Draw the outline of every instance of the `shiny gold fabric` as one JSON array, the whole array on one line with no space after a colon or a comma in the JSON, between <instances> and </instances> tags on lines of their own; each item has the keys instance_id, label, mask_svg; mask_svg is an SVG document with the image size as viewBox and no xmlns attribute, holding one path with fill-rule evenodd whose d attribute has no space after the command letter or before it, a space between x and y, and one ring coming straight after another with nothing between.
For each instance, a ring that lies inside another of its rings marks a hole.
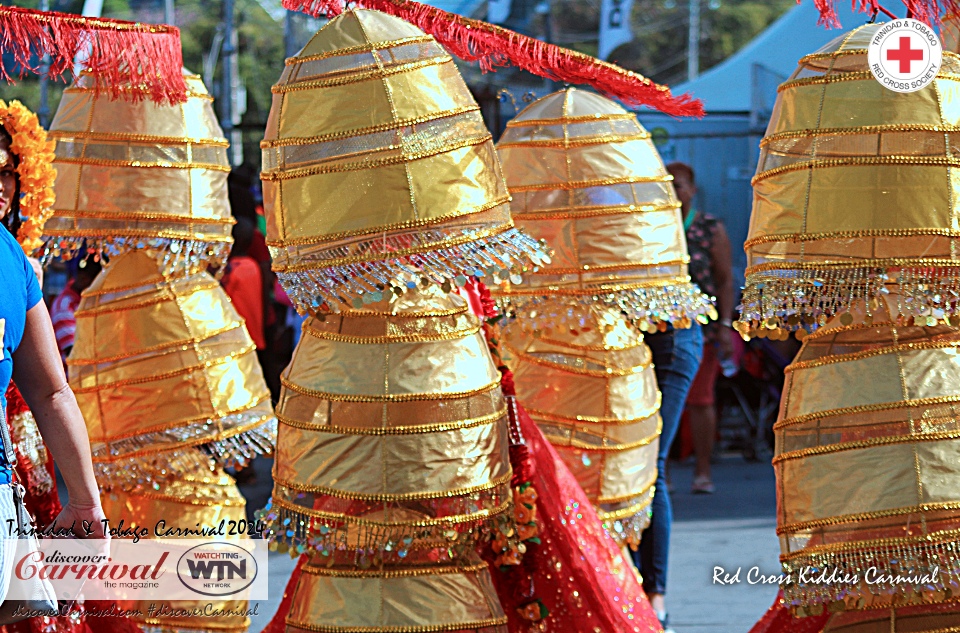
<instances>
[{"instance_id":1,"label":"shiny gold fabric","mask_svg":"<svg viewBox=\"0 0 960 633\"><path fill-rule=\"evenodd\" d=\"M822 633L952 633L960 619L960 603L950 602L933 605L902 606L898 608L875 611L838 613L831 616Z\"/></svg>"},{"instance_id":2,"label":"shiny gold fabric","mask_svg":"<svg viewBox=\"0 0 960 633\"><path fill-rule=\"evenodd\" d=\"M321 558L305 565L296 588L287 620L287 633L303 633L309 631L459 631L474 633L506 633L506 620L491 581L489 566L473 556L468 562L451 565L408 565L365 570L327 565Z\"/></svg>"},{"instance_id":3,"label":"shiny gold fabric","mask_svg":"<svg viewBox=\"0 0 960 633\"><path fill-rule=\"evenodd\" d=\"M319 313L361 307L416 287L423 281L450 288L463 285L468 274L515 275L523 270L529 257L542 255L536 243L512 228L507 193L490 134L484 124L477 105L448 53L431 37L400 19L370 10L350 10L327 23L296 56L288 59L274 94L262 150L265 212L274 269L301 312Z\"/></svg>"},{"instance_id":4,"label":"shiny gold fabric","mask_svg":"<svg viewBox=\"0 0 960 633\"><path fill-rule=\"evenodd\" d=\"M55 214L45 225L46 255L69 255L85 243L110 253L148 246L171 255L169 263L199 269L202 259L224 259L230 248L232 218L227 198L228 146L212 107L212 100L199 77L184 72L190 93L184 104L159 105L149 101L112 100L105 94L96 94L93 77L85 74L65 90L49 133L57 142L55 166L57 170Z\"/></svg>"},{"instance_id":5,"label":"shiny gold fabric","mask_svg":"<svg viewBox=\"0 0 960 633\"><path fill-rule=\"evenodd\" d=\"M170 478L180 469L209 463L208 456L184 448L205 445L209 454L228 463L244 461L258 453L271 451L275 425L268 391L258 364L253 344L243 322L218 283L206 272L169 278L160 275L157 261L143 251L134 251L117 257L83 294L76 315L76 340L68 361L70 382L86 422L102 487L135 485L143 477Z\"/></svg>"},{"instance_id":6,"label":"shiny gold fabric","mask_svg":"<svg viewBox=\"0 0 960 633\"><path fill-rule=\"evenodd\" d=\"M951 293L960 287L960 261L958 257L960 172L954 149L960 139L960 56L945 51L940 73L931 86L909 94L893 93L872 77L867 62L866 46L883 24L868 24L841 36L818 51L801 59L796 73L779 88L779 95L764 139L754 184L754 202L746 248L748 264L741 332L755 336L759 329L815 330L834 315L845 313L853 302L866 302L866 315L874 314L886 286L913 300L899 305L900 313L924 325L958 315Z\"/></svg>"},{"instance_id":7,"label":"shiny gold fabric","mask_svg":"<svg viewBox=\"0 0 960 633\"><path fill-rule=\"evenodd\" d=\"M513 214L518 226L552 247L551 263L528 275L525 285L505 287L500 292L515 305L523 306L532 298L548 295L570 296L571 301L600 298L623 309L645 329L655 330L659 321L684 325L697 316L704 322L712 309L707 299L690 282L687 272L688 257L679 203L662 161L649 136L633 114L600 95L569 88L536 101L511 120L497 146L513 201ZM542 319L542 311L533 307L524 314L536 311Z\"/></svg>"},{"instance_id":8,"label":"shiny gold fabric","mask_svg":"<svg viewBox=\"0 0 960 633\"><path fill-rule=\"evenodd\" d=\"M144 527L152 537L159 523L164 521L159 530L197 529L197 525L204 527L216 527L222 521L246 521L245 502L232 478L220 469L211 470L202 467L180 471L177 479L166 484L161 492L143 491L132 493L115 491L102 497L104 512L113 527L118 527L122 520L124 528ZM172 610L190 610L210 604L213 609L235 612L247 610L247 600L175 601L128 601L118 601L118 609L140 610L145 615L134 618L140 625L162 633L174 633L180 631L214 631L228 633L246 633L250 624L248 616L224 615L216 617L151 617L148 610L151 603L156 606L162 604ZM186 451L197 451L189 447Z\"/></svg>"},{"instance_id":9,"label":"shiny gold fabric","mask_svg":"<svg viewBox=\"0 0 960 633\"><path fill-rule=\"evenodd\" d=\"M284 385L277 411L280 427L274 472L275 485L272 506L266 517L268 534L285 547L329 554L342 541L365 558L379 556L399 562L414 548L438 539L452 546L467 542L473 528L508 512L511 498L506 409L498 378L478 323L459 296L431 288L373 306L374 310L349 312L306 321L301 340L282 379Z\"/></svg>"},{"instance_id":10,"label":"shiny gold fabric","mask_svg":"<svg viewBox=\"0 0 960 633\"><path fill-rule=\"evenodd\" d=\"M822 605L850 609L888 607L895 596L910 587L920 601L935 602L946 599L960 584L960 538L960 423L960 330L947 326L927 327L899 326L888 322L871 326L859 325L825 329L807 337L797 359L788 367L780 417L775 427L777 443L774 462L778 483L778 525L784 570L798 580L805 569L836 570L840 577L830 582L807 581L783 587L790 605L808 611ZM872 583L869 574L898 573L915 579L891 583ZM933 578L922 578L938 569Z\"/></svg>"},{"instance_id":11,"label":"shiny gold fabric","mask_svg":"<svg viewBox=\"0 0 960 633\"><path fill-rule=\"evenodd\" d=\"M656 466L660 430L659 395L649 349L638 332L629 327L620 312L604 307L593 307L579 328L559 327L535 332L525 329L521 321L515 321L503 330L502 347L513 370L518 399L557 450L596 508L607 532L619 542L637 546L642 530L649 524L650 508L657 473ZM547 302L540 306L541 310L566 309L562 301L554 305Z\"/></svg>"}]
</instances>

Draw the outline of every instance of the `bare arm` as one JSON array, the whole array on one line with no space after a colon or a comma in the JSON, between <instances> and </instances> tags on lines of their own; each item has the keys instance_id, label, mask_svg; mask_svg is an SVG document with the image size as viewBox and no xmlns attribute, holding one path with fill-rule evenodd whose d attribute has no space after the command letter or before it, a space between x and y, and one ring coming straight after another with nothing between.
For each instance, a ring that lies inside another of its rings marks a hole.
<instances>
[{"instance_id":1,"label":"bare arm","mask_svg":"<svg viewBox=\"0 0 960 633\"><path fill-rule=\"evenodd\" d=\"M717 286L717 309L721 321L732 319L734 311L734 299L731 245L723 224L718 222L715 226L711 251L711 271ZM719 334L717 342L721 358L730 358L733 352L732 341L732 329L721 323L719 327Z\"/></svg>"},{"instance_id":2,"label":"bare arm","mask_svg":"<svg viewBox=\"0 0 960 633\"><path fill-rule=\"evenodd\" d=\"M41 302L27 312L24 334L20 345L13 356L14 380L32 411L40 431L62 473L69 494L70 504L77 506L100 506L100 497L92 465L89 441L84 422L75 397L66 380L53 329L47 309Z\"/></svg>"},{"instance_id":3,"label":"bare arm","mask_svg":"<svg viewBox=\"0 0 960 633\"><path fill-rule=\"evenodd\" d=\"M731 245L725 229L721 223L716 223L711 251L711 271L717 286L717 308L720 319L732 319L734 312L734 300Z\"/></svg>"}]
</instances>

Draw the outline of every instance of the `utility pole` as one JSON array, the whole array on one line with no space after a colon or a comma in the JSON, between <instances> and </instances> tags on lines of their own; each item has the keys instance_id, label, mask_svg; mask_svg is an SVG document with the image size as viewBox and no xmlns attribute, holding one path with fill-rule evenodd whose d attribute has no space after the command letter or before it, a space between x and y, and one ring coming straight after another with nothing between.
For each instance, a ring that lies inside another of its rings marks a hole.
<instances>
[{"instance_id":1,"label":"utility pole","mask_svg":"<svg viewBox=\"0 0 960 633\"><path fill-rule=\"evenodd\" d=\"M699 55L700 33L701 20L700 5L701 0L689 0L688 52L687 75L688 82L698 77L699 73Z\"/></svg>"},{"instance_id":2,"label":"utility pole","mask_svg":"<svg viewBox=\"0 0 960 633\"><path fill-rule=\"evenodd\" d=\"M38 117L40 124L43 128L49 128L50 120L49 95L49 82L50 60L49 54L44 54L41 60L39 91L40 104L38 110ZM49 0L40 0L40 11L50 11Z\"/></svg>"},{"instance_id":3,"label":"utility pole","mask_svg":"<svg viewBox=\"0 0 960 633\"><path fill-rule=\"evenodd\" d=\"M287 10L284 17L284 45L285 57L288 58L294 56L298 50L296 45L294 17L295 11Z\"/></svg>"},{"instance_id":4,"label":"utility pole","mask_svg":"<svg viewBox=\"0 0 960 633\"><path fill-rule=\"evenodd\" d=\"M234 13L235 7L234 0L224 0L224 42L222 52L222 87L220 96L221 114L221 123L225 136L231 144L229 153L231 165L236 166L237 162L238 149L242 151L242 147L238 148L238 140L234 131L234 103L237 87L236 74L237 35L235 26Z\"/></svg>"}]
</instances>

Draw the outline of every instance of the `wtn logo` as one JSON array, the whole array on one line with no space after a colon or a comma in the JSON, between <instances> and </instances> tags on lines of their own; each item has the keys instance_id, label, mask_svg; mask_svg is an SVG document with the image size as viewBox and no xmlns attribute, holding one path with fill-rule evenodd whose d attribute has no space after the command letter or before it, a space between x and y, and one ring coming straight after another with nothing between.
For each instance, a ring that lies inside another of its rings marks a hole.
<instances>
[{"instance_id":1,"label":"wtn logo","mask_svg":"<svg viewBox=\"0 0 960 633\"><path fill-rule=\"evenodd\" d=\"M216 572L215 580L220 581L226 579L233 580L237 578L247 580L247 560L241 560L239 564L226 560L188 560L186 561L191 578L198 581L201 577L206 580L213 580L212 575Z\"/></svg>"}]
</instances>

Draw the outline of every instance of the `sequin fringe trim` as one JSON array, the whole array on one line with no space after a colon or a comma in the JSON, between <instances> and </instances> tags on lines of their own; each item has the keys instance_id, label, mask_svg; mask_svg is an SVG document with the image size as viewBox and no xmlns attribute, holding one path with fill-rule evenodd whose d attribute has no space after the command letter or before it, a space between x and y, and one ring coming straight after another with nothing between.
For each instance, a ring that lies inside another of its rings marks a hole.
<instances>
[{"instance_id":1,"label":"sequin fringe trim","mask_svg":"<svg viewBox=\"0 0 960 633\"><path fill-rule=\"evenodd\" d=\"M209 420L167 431L140 435L108 443L94 443L92 447L97 479L104 490L119 488L127 491L145 488L160 489L162 483L184 471L199 468L213 470L216 464L229 468L240 468L259 455L273 454L277 432L277 419L258 412L236 414L217 420ZM211 427L246 427L252 424L256 425L232 436L223 437L223 430L216 436L208 438Z\"/></svg>"},{"instance_id":2,"label":"sequin fringe trim","mask_svg":"<svg viewBox=\"0 0 960 633\"><path fill-rule=\"evenodd\" d=\"M891 270L881 267L802 269L797 268L765 270L747 274L741 309L741 319L735 326L745 336L786 338L784 331L797 331L798 339L826 324L829 319L839 314L842 325L850 325L854 319L848 312L853 303L864 301L867 321L871 321L881 299L895 288L899 295L897 307L901 316L913 318L918 326L933 326L943 321L960 326L960 268L942 266L929 268L907 267Z\"/></svg>"},{"instance_id":3,"label":"sequin fringe trim","mask_svg":"<svg viewBox=\"0 0 960 633\"><path fill-rule=\"evenodd\" d=\"M611 291L599 289L585 291L582 295L568 297L567 311L547 313L540 310L546 302L556 306L557 295L546 290L542 296L502 295L496 298L503 311L517 315L526 329L544 329L553 327L572 328L583 327L588 323L582 307L601 302L609 306L620 308L640 331L651 333L664 330L667 324L683 328L689 327L693 319L704 325L718 316L712 299L706 295L694 284L684 281L660 285Z\"/></svg>"},{"instance_id":4,"label":"sequin fringe trim","mask_svg":"<svg viewBox=\"0 0 960 633\"><path fill-rule=\"evenodd\" d=\"M442 517L435 519L439 524L426 526L413 521L389 525L378 524L371 520L343 518L338 519L309 516L307 508L303 511L276 504L273 499L255 517L265 525L261 536L270 542L270 551L286 552L293 558L305 553L319 554L328 565L341 564L348 560L361 569L366 569L383 564L401 564L412 550L425 548L445 551L449 560L461 559L476 547L478 540L491 540L498 531L511 531L516 529L513 517L513 504L509 494L504 494L504 502L489 510L489 514L475 518L450 517L457 520L444 523Z\"/></svg>"},{"instance_id":5,"label":"sequin fringe trim","mask_svg":"<svg viewBox=\"0 0 960 633\"><path fill-rule=\"evenodd\" d=\"M813 552L783 560L782 565L786 579L781 585L784 592L784 602L797 616L814 615L827 611L832 612L878 608L923 603L937 603L960 597L960 543L952 541L909 544L880 544L869 550L838 552Z\"/></svg>"},{"instance_id":6,"label":"sequin fringe trim","mask_svg":"<svg viewBox=\"0 0 960 633\"><path fill-rule=\"evenodd\" d=\"M212 242L179 238L155 237L143 238L119 236L110 236L66 237L54 235L44 235L44 244L34 253L45 267L51 260L58 258L65 260L71 259L84 249L100 254L110 259L127 252L139 250L145 251L158 260L160 271L165 275L206 270L208 266L221 267L225 264L231 248L231 242Z\"/></svg>"},{"instance_id":7,"label":"sequin fringe trim","mask_svg":"<svg viewBox=\"0 0 960 633\"><path fill-rule=\"evenodd\" d=\"M469 231L464 231L455 239L464 238L466 242L390 259L367 261L358 260L326 266L319 260L315 269L278 272L278 278L299 311L313 314L340 311L345 308L359 309L368 304L380 302L390 292L399 296L410 290L435 284L448 293L465 285L469 276L478 278L490 276L496 284L507 281L519 284L531 261L535 267L550 261L541 245L518 229L510 228L503 232L471 240ZM379 249L386 251L409 248L409 244L398 239L397 245L390 242L395 238L389 237L376 241Z\"/></svg>"},{"instance_id":8,"label":"sequin fringe trim","mask_svg":"<svg viewBox=\"0 0 960 633\"><path fill-rule=\"evenodd\" d=\"M649 505L639 512L628 517L616 519L604 519L602 511L600 512L603 530L620 547L628 546L635 551L639 546L642 532L650 526L652 511Z\"/></svg>"}]
</instances>

